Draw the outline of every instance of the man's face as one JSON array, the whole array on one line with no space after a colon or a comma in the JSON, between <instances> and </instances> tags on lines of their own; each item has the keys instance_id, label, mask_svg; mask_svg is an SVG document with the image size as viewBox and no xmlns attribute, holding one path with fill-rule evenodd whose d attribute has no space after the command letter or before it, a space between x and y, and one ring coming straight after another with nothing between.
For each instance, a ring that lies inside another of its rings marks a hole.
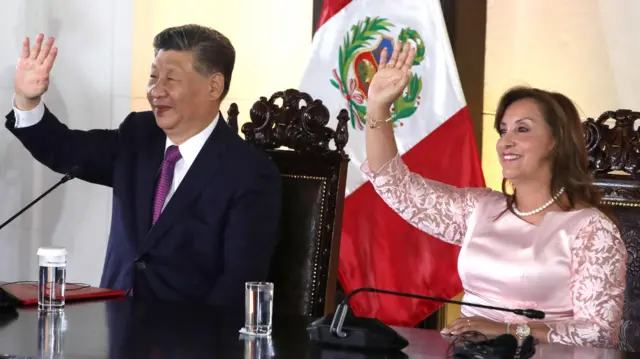
<instances>
[{"instance_id":1,"label":"man's face","mask_svg":"<svg viewBox=\"0 0 640 359\"><path fill-rule=\"evenodd\" d=\"M175 134L179 136L189 133L191 136L194 129L202 130L202 123L209 123L214 117L220 102L222 89L219 85L222 75L218 73L208 77L200 74L194 70L194 54L190 51L159 50L153 61L147 91L147 96L159 127L163 129L167 135ZM211 105L216 105L214 109Z\"/></svg>"}]
</instances>

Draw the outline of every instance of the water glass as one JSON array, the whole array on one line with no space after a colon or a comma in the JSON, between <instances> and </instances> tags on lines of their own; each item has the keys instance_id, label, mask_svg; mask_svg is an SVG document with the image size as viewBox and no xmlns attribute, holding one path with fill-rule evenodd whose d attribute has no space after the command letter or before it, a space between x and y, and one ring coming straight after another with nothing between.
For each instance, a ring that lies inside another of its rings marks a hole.
<instances>
[{"instance_id":1,"label":"water glass","mask_svg":"<svg viewBox=\"0 0 640 359\"><path fill-rule=\"evenodd\" d=\"M273 283L267 282L247 282L245 285L245 324L244 333L252 335L270 335L272 330L272 319L273 305L274 287Z\"/></svg>"},{"instance_id":2,"label":"water glass","mask_svg":"<svg viewBox=\"0 0 640 359\"><path fill-rule=\"evenodd\" d=\"M38 303L38 310L50 312L54 311L60 311L64 309L65 303L66 270L67 258L67 250L62 247L40 247L37 252L39 259Z\"/></svg>"}]
</instances>

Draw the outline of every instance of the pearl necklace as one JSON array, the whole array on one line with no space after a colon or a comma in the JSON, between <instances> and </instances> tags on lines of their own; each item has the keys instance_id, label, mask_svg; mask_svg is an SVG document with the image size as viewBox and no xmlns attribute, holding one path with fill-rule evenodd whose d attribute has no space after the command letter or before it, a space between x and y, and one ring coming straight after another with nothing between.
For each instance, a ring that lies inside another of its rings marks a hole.
<instances>
[{"instance_id":1,"label":"pearl necklace","mask_svg":"<svg viewBox=\"0 0 640 359\"><path fill-rule=\"evenodd\" d=\"M539 213L540 212L548 207L554 203L564 192L564 187L562 187L550 200L541 206L533 210L527 212L523 212L519 211L514 203L512 206L513 211L519 216L522 217L528 216Z\"/></svg>"}]
</instances>

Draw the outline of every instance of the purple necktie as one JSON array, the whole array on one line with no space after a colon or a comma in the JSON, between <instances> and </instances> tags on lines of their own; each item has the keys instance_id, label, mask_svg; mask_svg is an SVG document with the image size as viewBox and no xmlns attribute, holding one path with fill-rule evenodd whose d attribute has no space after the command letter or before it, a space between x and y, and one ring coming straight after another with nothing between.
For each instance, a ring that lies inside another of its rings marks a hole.
<instances>
[{"instance_id":1,"label":"purple necktie","mask_svg":"<svg viewBox=\"0 0 640 359\"><path fill-rule=\"evenodd\" d=\"M159 217L166 199L171 187L176 162L181 159L181 155L177 146L172 145L167 148L162 166L161 173L156 188L154 200L152 225L154 225Z\"/></svg>"}]
</instances>

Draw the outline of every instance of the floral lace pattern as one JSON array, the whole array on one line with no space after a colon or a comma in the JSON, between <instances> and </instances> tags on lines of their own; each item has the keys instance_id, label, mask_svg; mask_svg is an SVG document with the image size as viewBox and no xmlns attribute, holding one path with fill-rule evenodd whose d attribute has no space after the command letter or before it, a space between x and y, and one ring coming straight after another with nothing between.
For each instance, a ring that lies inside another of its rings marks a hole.
<instances>
[{"instance_id":1,"label":"floral lace pattern","mask_svg":"<svg viewBox=\"0 0 640 359\"><path fill-rule=\"evenodd\" d=\"M572 241L571 256L571 288L573 307L573 319L547 323L549 331L547 338L549 342L577 346L609 347L615 345L624 297L626 262L626 250L618 230L608 219L600 214L590 216L577 232L577 237ZM397 154L391 161L375 172L370 170L366 161L361 168L368 177L376 191L387 204L404 219L421 230L452 244L461 245L467 231L467 220L480 201L492 191L487 188L476 188L462 189L427 179L410 171ZM508 318L518 323L518 318Z\"/></svg>"},{"instance_id":2,"label":"floral lace pattern","mask_svg":"<svg viewBox=\"0 0 640 359\"><path fill-rule=\"evenodd\" d=\"M618 230L608 219L601 216L592 216L581 229L572 247L572 268L573 274L571 282L574 310L574 319L564 322L548 324L550 330L548 336L549 342L580 346L610 347L615 345L621 317L624 297L626 266L626 250Z\"/></svg>"},{"instance_id":3,"label":"floral lace pattern","mask_svg":"<svg viewBox=\"0 0 640 359\"><path fill-rule=\"evenodd\" d=\"M466 224L468 218L478 202L485 195L492 192L487 188L460 188L427 179L415 173L411 173L397 154L392 160L375 173L369 170L368 162L363 163L362 170L372 183L376 191L387 204L404 219L419 229L444 241L457 245L461 245L467 229Z\"/></svg>"}]
</instances>

